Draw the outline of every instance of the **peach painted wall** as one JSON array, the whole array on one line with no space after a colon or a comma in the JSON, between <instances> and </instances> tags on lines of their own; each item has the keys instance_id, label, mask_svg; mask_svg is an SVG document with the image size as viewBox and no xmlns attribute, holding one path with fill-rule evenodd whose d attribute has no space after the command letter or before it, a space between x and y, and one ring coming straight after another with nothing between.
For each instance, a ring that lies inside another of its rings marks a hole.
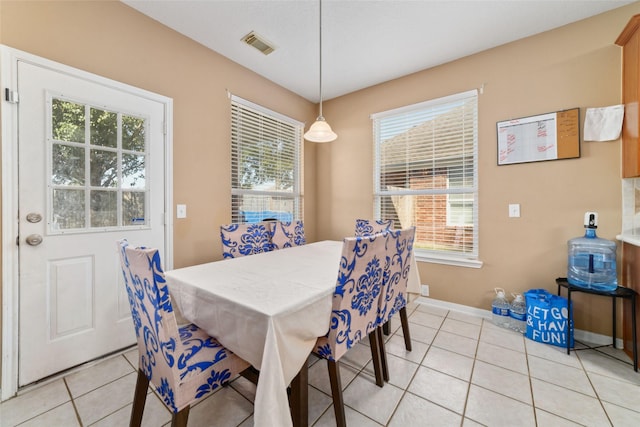
<instances>
[{"instance_id":1,"label":"peach painted wall","mask_svg":"<svg viewBox=\"0 0 640 427\"><path fill-rule=\"evenodd\" d=\"M613 43L632 15L640 12L640 2L558 29L528 38L328 101L324 104L325 116L339 137L335 143L318 147L318 235L322 238L338 239L351 232L354 218L372 216L373 162L371 114L484 86L479 98L479 252L483 267L478 269L419 262L422 283L429 284L431 298L489 310L495 287L505 288L509 292L522 292L532 288L545 288L556 293L555 277L566 276L567 258L567 240L583 234L583 216L586 211L598 211L600 218L598 236L612 240L621 230L621 203L620 140L608 142L581 142L581 157L577 159L497 166L496 121L579 107L581 128L586 108L621 104L621 48ZM576 328L611 335L610 299L575 294ZM521 218L508 218L509 203L521 204Z\"/></svg>"}]
</instances>

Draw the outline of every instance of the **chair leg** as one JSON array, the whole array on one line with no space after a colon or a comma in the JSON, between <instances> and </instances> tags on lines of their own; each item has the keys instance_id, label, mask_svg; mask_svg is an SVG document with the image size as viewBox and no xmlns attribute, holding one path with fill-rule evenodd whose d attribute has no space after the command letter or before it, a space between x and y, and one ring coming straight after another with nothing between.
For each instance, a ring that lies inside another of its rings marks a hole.
<instances>
[{"instance_id":1,"label":"chair leg","mask_svg":"<svg viewBox=\"0 0 640 427\"><path fill-rule=\"evenodd\" d=\"M369 338L372 357L372 363L373 363L376 381L376 385L380 387L384 386L384 380L383 367L382 360L380 352L380 341L378 337L380 328L377 328L369 334Z\"/></svg>"},{"instance_id":2,"label":"chair leg","mask_svg":"<svg viewBox=\"0 0 640 427\"><path fill-rule=\"evenodd\" d=\"M187 427L188 416L189 414L190 406L187 406L178 412L173 414L172 417L171 427Z\"/></svg>"},{"instance_id":3,"label":"chair leg","mask_svg":"<svg viewBox=\"0 0 640 427\"><path fill-rule=\"evenodd\" d=\"M306 360L298 373L291 382L290 404L290 408L294 427L306 427L308 424L308 366Z\"/></svg>"},{"instance_id":4,"label":"chair leg","mask_svg":"<svg viewBox=\"0 0 640 427\"><path fill-rule=\"evenodd\" d=\"M327 360L330 381L336 422L336 427L346 427L346 419L342 391L341 380L339 370L339 362L335 361Z\"/></svg>"},{"instance_id":5,"label":"chair leg","mask_svg":"<svg viewBox=\"0 0 640 427\"><path fill-rule=\"evenodd\" d=\"M382 376L385 382L389 382L389 375L387 359L383 334L382 328L378 327L375 332L375 336L378 343L378 350L380 361L379 365L382 372ZM378 379L378 375L376 371L376 379ZM374 359L374 370L376 367ZM373 349L372 351L372 357L374 356ZM381 387L383 385L377 384Z\"/></svg>"},{"instance_id":6,"label":"chair leg","mask_svg":"<svg viewBox=\"0 0 640 427\"><path fill-rule=\"evenodd\" d=\"M252 366L250 366L244 370L240 373L240 375L251 382L255 385L257 385L259 376L259 371Z\"/></svg>"},{"instance_id":7,"label":"chair leg","mask_svg":"<svg viewBox=\"0 0 640 427\"><path fill-rule=\"evenodd\" d=\"M139 369L135 387L134 396L130 420L130 427L140 427L142 419L145 405L146 401L147 391L149 381L144 373Z\"/></svg>"},{"instance_id":8,"label":"chair leg","mask_svg":"<svg viewBox=\"0 0 640 427\"><path fill-rule=\"evenodd\" d=\"M406 306L400 309L399 311L401 322L404 337L405 345L407 351L411 351L412 349L410 334L409 330L409 326L407 313Z\"/></svg>"}]
</instances>

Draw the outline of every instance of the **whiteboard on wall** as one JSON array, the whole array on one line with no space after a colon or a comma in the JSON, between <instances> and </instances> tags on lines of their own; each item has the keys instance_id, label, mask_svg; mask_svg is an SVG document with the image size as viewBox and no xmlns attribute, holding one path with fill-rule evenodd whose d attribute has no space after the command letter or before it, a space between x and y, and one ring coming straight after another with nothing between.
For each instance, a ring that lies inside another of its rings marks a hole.
<instances>
[{"instance_id":1,"label":"whiteboard on wall","mask_svg":"<svg viewBox=\"0 0 640 427\"><path fill-rule=\"evenodd\" d=\"M573 109L497 122L498 155L498 165L576 158L580 157L579 112L578 108Z\"/></svg>"}]
</instances>

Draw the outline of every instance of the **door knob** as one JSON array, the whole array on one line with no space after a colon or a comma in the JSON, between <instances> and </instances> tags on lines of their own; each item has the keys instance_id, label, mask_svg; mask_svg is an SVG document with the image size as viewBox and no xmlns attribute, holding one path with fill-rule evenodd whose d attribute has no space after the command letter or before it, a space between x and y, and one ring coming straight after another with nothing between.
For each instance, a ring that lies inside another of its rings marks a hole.
<instances>
[{"instance_id":1,"label":"door knob","mask_svg":"<svg viewBox=\"0 0 640 427\"><path fill-rule=\"evenodd\" d=\"M37 234L32 234L28 236L27 235L26 239L26 243L32 246L36 246L42 243L43 239L41 235Z\"/></svg>"}]
</instances>

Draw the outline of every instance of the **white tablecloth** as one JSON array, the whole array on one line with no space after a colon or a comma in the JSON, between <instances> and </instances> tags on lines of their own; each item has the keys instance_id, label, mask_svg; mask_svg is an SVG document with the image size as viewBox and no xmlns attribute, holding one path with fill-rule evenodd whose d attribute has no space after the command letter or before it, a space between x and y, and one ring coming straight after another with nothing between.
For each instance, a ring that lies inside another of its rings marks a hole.
<instances>
[{"instance_id":1,"label":"white tablecloth","mask_svg":"<svg viewBox=\"0 0 640 427\"><path fill-rule=\"evenodd\" d=\"M184 317L217 338L222 344L260 370L254 405L254 422L256 426L292 426L286 388L306 361L318 337L323 335L328 331L333 294L335 287L343 242L324 241L247 257L231 259L178 269L166 272L167 283L174 302ZM419 279L414 260L411 271L410 292L419 292Z\"/></svg>"}]
</instances>

